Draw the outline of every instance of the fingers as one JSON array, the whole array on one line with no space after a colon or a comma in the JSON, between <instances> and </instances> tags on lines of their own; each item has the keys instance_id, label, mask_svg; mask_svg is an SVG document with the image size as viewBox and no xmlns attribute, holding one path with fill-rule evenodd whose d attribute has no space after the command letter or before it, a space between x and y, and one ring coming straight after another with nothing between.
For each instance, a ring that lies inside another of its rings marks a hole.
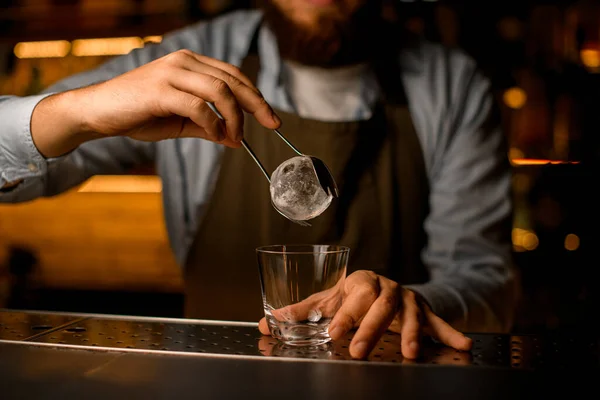
<instances>
[{"instance_id":1,"label":"fingers","mask_svg":"<svg viewBox=\"0 0 600 400\"><path fill-rule=\"evenodd\" d=\"M127 135L142 140L155 141L177 137L200 137L232 147L240 147L243 136L244 112L252 114L257 121L269 129L278 128L281 122L255 86L238 68L223 62L195 54L188 50L179 50L99 84L82 91L87 104L94 104L93 109L82 122L86 130L102 135ZM225 137L221 136L224 129Z\"/></svg>"},{"instance_id":2,"label":"fingers","mask_svg":"<svg viewBox=\"0 0 600 400\"><path fill-rule=\"evenodd\" d=\"M398 313L388 328L391 331L401 334L403 358L417 358L420 351L421 334L424 333L435 338L444 344L457 350L468 351L472 348L472 340L453 328L453 327L434 313L426 303L419 304L422 301L417 299L417 295L413 292L405 289L403 297L403 307Z\"/></svg>"},{"instance_id":3,"label":"fingers","mask_svg":"<svg viewBox=\"0 0 600 400\"><path fill-rule=\"evenodd\" d=\"M267 324L266 319L264 316L259 322L258 328L262 335L270 335L270 331Z\"/></svg>"},{"instance_id":4,"label":"fingers","mask_svg":"<svg viewBox=\"0 0 600 400\"><path fill-rule=\"evenodd\" d=\"M198 54L194 53L190 51L190 56L201 63L208 65L220 70L224 71L229 74L235 77L241 81L247 86L254 90L258 94L260 95L260 92L248 77L242 73L238 67L222 61Z\"/></svg>"},{"instance_id":5,"label":"fingers","mask_svg":"<svg viewBox=\"0 0 600 400\"><path fill-rule=\"evenodd\" d=\"M379 281L376 274L366 271L357 271L348 277L346 282L347 294L342 305L330 324L329 333L333 340L337 340L343 336L357 325L368 311L378 297L380 292Z\"/></svg>"},{"instance_id":6,"label":"fingers","mask_svg":"<svg viewBox=\"0 0 600 400\"><path fill-rule=\"evenodd\" d=\"M188 118L203 130L200 132L189 128L185 131L186 126L183 126L179 136L185 137L190 136L201 137L211 141L220 142L226 138L226 132L224 123L210 108L206 102L200 98L191 94L174 89L166 91L162 97L162 108L166 111L165 115L172 114Z\"/></svg>"},{"instance_id":7,"label":"fingers","mask_svg":"<svg viewBox=\"0 0 600 400\"><path fill-rule=\"evenodd\" d=\"M421 311L415 297L415 294L409 290L403 289L403 306L401 312L402 327L401 330L401 343L402 355L406 358L413 359L418 358L421 329L421 320L420 315Z\"/></svg>"},{"instance_id":8,"label":"fingers","mask_svg":"<svg viewBox=\"0 0 600 400\"><path fill-rule=\"evenodd\" d=\"M320 293L312 295L305 299L297 303L280 308L272 310L272 314L278 321L295 322L307 320L314 309L318 307Z\"/></svg>"},{"instance_id":9,"label":"fingers","mask_svg":"<svg viewBox=\"0 0 600 400\"><path fill-rule=\"evenodd\" d=\"M425 306L423 308L428 325L432 335L444 344L457 350L468 351L472 349L472 340L453 328L445 321L433 313L429 307Z\"/></svg>"},{"instance_id":10,"label":"fingers","mask_svg":"<svg viewBox=\"0 0 600 400\"><path fill-rule=\"evenodd\" d=\"M162 97L162 106L165 116L170 115L174 115L185 118L177 123L170 118L162 118L156 121L151 125L146 125L145 131L161 132L158 137L196 137L220 143L226 146L234 148L240 147L240 143L231 139L226 136L226 130L224 122L215 114L205 101L191 94L179 91L174 88L165 92Z\"/></svg>"},{"instance_id":11,"label":"fingers","mask_svg":"<svg viewBox=\"0 0 600 400\"><path fill-rule=\"evenodd\" d=\"M379 296L372 304L362 321L359 328L355 334L350 347L350 355L355 358L365 358L372 350L386 330L395 316L398 305L397 284L384 278L380 278L379 283L381 290Z\"/></svg>"},{"instance_id":12,"label":"fingers","mask_svg":"<svg viewBox=\"0 0 600 400\"><path fill-rule=\"evenodd\" d=\"M293 305L287 306L277 309L272 310L271 312L274 318L278 321L293 322L297 322L307 320L309 316L310 311L312 308L310 304L305 302L301 302Z\"/></svg>"},{"instance_id":13,"label":"fingers","mask_svg":"<svg viewBox=\"0 0 600 400\"><path fill-rule=\"evenodd\" d=\"M271 311L273 315L278 321L284 321L293 322L326 318L332 318L340 306L342 298L341 287L337 285L332 288L316 293L297 303Z\"/></svg>"},{"instance_id":14,"label":"fingers","mask_svg":"<svg viewBox=\"0 0 600 400\"><path fill-rule=\"evenodd\" d=\"M273 345L270 344L271 338L264 336L259 339L257 344L258 346L259 352L264 356L270 356L272 355Z\"/></svg>"},{"instance_id":15,"label":"fingers","mask_svg":"<svg viewBox=\"0 0 600 400\"><path fill-rule=\"evenodd\" d=\"M270 129L274 129L279 127L280 121L257 88L252 83L237 67L218 60L216 60L190 52L190 56L182 61L182 66L188 70L199 74L203 74L212 76L225 83L234 95L242 109L251 114L264 126Z\"/></svg>"},{"instance_id":16,"label":"fingers","mask_svg":"<svg viewBox=\"0 0 600 400\"><path fill-rule=\"evenodd\" d=\"M206 101L214 103L224 120L228 138L239 142L242 138L243 122L244 116L239 104L235 96L227 84L223 81L210 75L194 73L186 70L182 70L170 77L170 82L172 86L180 91L188 93ZM216 118L219 117L213 112Z\"/></svg>"}]
</instances>

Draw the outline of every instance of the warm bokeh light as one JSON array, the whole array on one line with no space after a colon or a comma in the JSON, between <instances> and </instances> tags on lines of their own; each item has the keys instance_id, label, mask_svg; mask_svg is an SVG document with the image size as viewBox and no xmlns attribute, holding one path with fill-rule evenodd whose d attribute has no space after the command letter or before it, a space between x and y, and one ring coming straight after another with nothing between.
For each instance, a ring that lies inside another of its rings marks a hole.
<instances>
[{"instance_id":1,"label":"warm bokeh light","mask_svg":"<svg viewBox=\"0 0 600 400\"><path fill-rule=\"evenodd\" d=\"M158 176L150 175L126 175L120 176L98 175L91 178L79 187L78 192L83 193L160 193L162 190L162 182Z\"/></svg>"},{"instance_id":2,"label":"warm bokeh light","mask_svg":"<svg viewBox=\"0 0 600 400\"><path fill-rule=\"evenodd\" d=\"M159 35L153 35L142 38L138 37L107 38L87 39L78 39L71 42L63 40L49 41L23 42L17 43L14 48L14 53L17 58L60 58L65 57L70 54L81 57L88 56L106 56L127 54L134 49L143 47L145 43L161 43L163 37Z\"/></svg>"},{"instance_id":3,"label":"warm bokeh light","mask_svg":"<svg viewBox=\"0 0 600 400\"><path fill-rule=\"evenodd\" d=\"M71 48L70 42L62 40L55 41L24 42L22 42L15 44L14 51L15 56L21 59L26 58L56 58L65 57L69 52Z\"/></svg>"},{"instance_id":4,"label":"warm bokeh light","mask_svg":"<svg viewBox=\"0 0 600 400\"><path fill-rule=\"evenodd\" d=\"M596 68L600 67L600 51L596 49L582 49L580 53L581 62L588 68Z\"/></svg>"},{"instance_id":5,"label":"warm bokeh light","mask_svg":"<svg viewBox=\"0 0 600 400\"><path fill-rule=\"evenodd\" d=\"M162 36L157 35L155 36L147 36L143 38L144 43L161 43L162 41Z\"/></svg>"},{"instance_id":6,"label":"warm bokeh light","mask_svg":"<svg viewBox=\"0 0 600 400\"><path fill-rule=\"evenodd\" d=\"M512 237L513 249L519 252L535 250L539 244L539 240L536 234L530 230L518 228L514 228L512 231Z\"/></svg>"},{"instance_id":7,"label":"warm bokeh light","mask_svg":"<svg viewBox=\"0 0 600 400\"><path fill-rule=\"evenodd\" d=\"M575 165L581 163L578 161L563 161L559 160L539 159L521 159L515 158L517 159L511 159L512 164L517 166L538 165L543 165L550 164L555 165L566 164L570 164Z\"/></svg>"},{"instance_id":8,"label":"warm bokeh light","mask_svg":"<svg viewBox=\"0 0 600 400\"><path fill-rule=\"evenodd\" d=\"M579 248L580 244L580 240L578 236L574 234L568 234L565 238L564 245L565 249L571 251L577 250Z\"/></svg>"},{"instance_id":9,"label":"warm bokeh light","mask_svg":"<svg viewBox=\"0 0 600 400\"><path fill-rule=\"evenodd\" d=\"M522 108L525 104L527 100L527 95L523 89L516 87L507 89L504 93L503 98L504 103L509 107L513 109L518 109Z\"/></svg>"},{"instance_id":10,"label":"warm bokeh light","mask_svg":"<svg viewBox=\"0 0 600 400\"><path fill-rule=\"evenodd\" d=\"M534 233L530 232L523 236L523 247L527 250L532 250L536 249L539 243L538 237Z\"/></svg>"},{"instance_id":11,"label":"warm bokeh light","mask_svg":"<svg viewBox=\"0 0 600 400\"><path fill-rule=\"evenodd\" d=\"M126 37L122 38L112 38L90 39L79 39L72 42L72 54L76 56L92 56L119 55L126 54L134 49L143 47L145 42L139 37Z\"/></svg>"},{"instance_id":12,"label":"warm bokeh light","mask_svg":"<svg viewBox=\"0 0 600 400\"><path fill-rule=\"evenodd\" d=\"M514 159L521 159L525 158L525 156L522 150L521 150L517 148L513 147L509 149L509 154L508 152L509 158L509 159L513 160Z\"/></svg>"}]
</instances>

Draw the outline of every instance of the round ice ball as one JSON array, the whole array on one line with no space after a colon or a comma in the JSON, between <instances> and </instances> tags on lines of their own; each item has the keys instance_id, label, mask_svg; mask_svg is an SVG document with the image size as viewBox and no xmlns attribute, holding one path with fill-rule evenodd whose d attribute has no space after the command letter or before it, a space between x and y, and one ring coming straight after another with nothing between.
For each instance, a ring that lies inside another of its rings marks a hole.
<instances>
[{"instance_id":1,"label":"round ice ball","mask_svg":"<svg viewBox=\"0 0 600 400\"><path fill-rule=\"evenodd\" d=\"M320 184L316 175L312 161L308 156L296 156L282 163L272 174L270 189L272 202L279 210L291 219L300 220L307 220L315 218L325 211L331 203L333 197L324 191Z\"/></svg>"}]
</instances>

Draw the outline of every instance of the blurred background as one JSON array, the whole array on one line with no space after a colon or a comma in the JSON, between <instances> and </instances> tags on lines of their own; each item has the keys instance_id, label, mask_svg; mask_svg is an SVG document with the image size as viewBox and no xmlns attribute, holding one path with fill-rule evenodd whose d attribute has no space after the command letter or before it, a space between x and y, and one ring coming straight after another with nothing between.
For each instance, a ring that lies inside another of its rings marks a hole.
<instances>
[{"instance_id":1,"label":"blurred background","mask_svg":"<svg viewBox=\"0 0 600 400\"><path fill-rule=\"evenodd\" d=\"M509 156L514 169L515 218L513 224L514 257L522 272L525 292L515 326L516 333L595 327L594 315L599 304L598 271L598 203L594 188L599 180L600 141L598 116L600 112L600 1L523 1L512 4L500 1L411 1L400 2L404 24L410 29L430 39L452 46L459 46L473 56L493 82L510 146ZM168 244L162 215L161 184L151 166L120 177L97 176L64 195L13 206L0 206L0 307L164 316L182 316L182 281ZM0 0L0 94L31 95L64 77L91 68L149 42L159 42L164 33L235 9L252 7L252 0Z\"/></svg>"}]
</instances>

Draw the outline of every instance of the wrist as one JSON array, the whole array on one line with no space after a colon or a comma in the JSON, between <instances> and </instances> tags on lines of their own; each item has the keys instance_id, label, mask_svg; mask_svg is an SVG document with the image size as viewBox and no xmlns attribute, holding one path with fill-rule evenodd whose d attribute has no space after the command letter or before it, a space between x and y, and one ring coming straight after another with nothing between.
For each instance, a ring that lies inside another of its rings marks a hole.
<instances>
[{"instance_id":1,"label":"wrist","mask_svg":"<svg viewBox=\"0 0 600 400\"><path fill-rule=\"evenodd\" d=\"M86 87L81 89L71 90L59 94L54 98L56 111L65 121L67 129L65 133L70 140L79 144L101 137L102 135L97 133L93 128L89 120L92 108L89 101L89 95Z\"/></svg>"},{"instance_id":2,"label":"wrist","mask_svg":"<svg viewBox=\"0 0 600 400\"><path fill-rule=\"evenodd\" d=\"M41 154L47 158L59 157L73 150L84 142L95 139L100 136L89 129L86 118L85 104L79 89L51 95L41 100L35 108L31 120L31 131L32 139Z\"/></svg>"},{"instance_id":3,"label":"wrist","mask_svg":"<svg viewBox=\"0 0 600 400\"><path fill-rule=\"evenodd\" d=\"M416 285L409 285L407 286L402 286L406 289L410 291L414 294L415 298L415 300L419 306L420 308L425 307L429 308L431 311L432 309L430 302L424 297L422 293L420 293L418 289L415 288Z\"/></svg>"}]
</instances>

